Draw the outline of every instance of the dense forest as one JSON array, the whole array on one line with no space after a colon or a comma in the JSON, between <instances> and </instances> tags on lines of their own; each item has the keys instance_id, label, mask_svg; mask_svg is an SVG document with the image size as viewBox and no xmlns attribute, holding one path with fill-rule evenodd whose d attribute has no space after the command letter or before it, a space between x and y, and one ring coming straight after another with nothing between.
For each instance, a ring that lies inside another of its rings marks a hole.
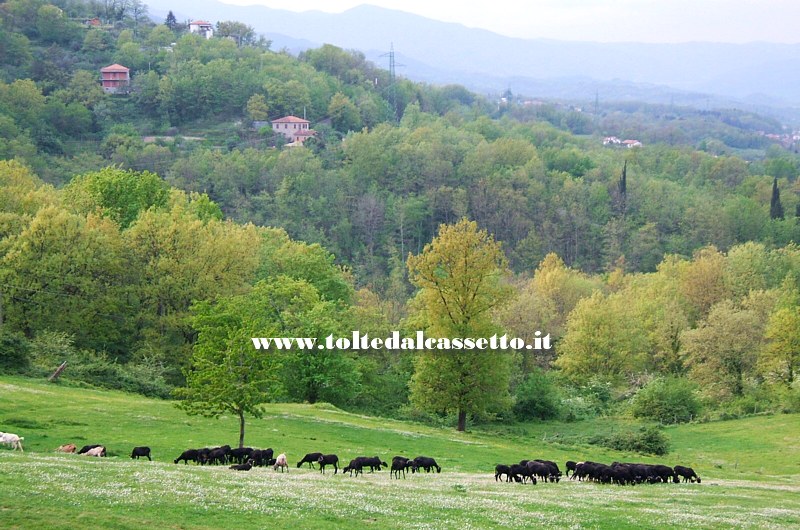
<instances>
[{"instance_id":1,"label":"dense forest","mask_svg":"<svg viewBox=\"0 0 800 530\"><path fill-rule=\"evenodd\" d=\"M475 420L587 417L618 409L668 422L706 415L800 409L796 372L800 363L800 158L768 136L784 132L777 121L741 111L602 104L590 109L507 94L494 100L455 86L432 86L394 77L357 53L328 45L295 56L277 50L241 22L220 21L211 40L191 33L173 18L154 24L139 1L11 0L0 6L0 370L43 375L69 359L64 378L162 396L191 379L199 356L228 348L232 336L348 336L354 329L385 337L393 330L495 330L531 340L537 330L551 334L554 350L506 356L481 370L495 371L494 398L466 410ZM424 375L442 359L401 351L330 351L318 355L284 354L269 399L322 402L367 412L449 422L463 413L426 391L436 384ZM449 328L436 320L422 266L442 248L472 239L493 253L494 297L476 327ZM286 147L283 137L255 124L287 115L306 116L318 133L302 147ZM115 62L132 69L131 89L111 96L99 87L99 69ZM604 136L638 139L645 145L631 149L602 145ZM257 317L255 308L270 306L270 315Z\"/></svg>"}]
</instances>

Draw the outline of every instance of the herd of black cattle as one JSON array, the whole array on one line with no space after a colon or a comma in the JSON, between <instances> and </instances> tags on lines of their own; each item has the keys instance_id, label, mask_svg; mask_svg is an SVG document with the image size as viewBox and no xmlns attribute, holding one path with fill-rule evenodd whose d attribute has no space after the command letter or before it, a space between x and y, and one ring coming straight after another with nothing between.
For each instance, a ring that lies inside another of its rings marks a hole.
<instances>
[{"instance_id":1,"label":"herd of black cattle","mask_svg":"<svg viewBox=\"0 0 800 530\"><path fill-rule=\"evenodd\" d=\"M186 450L173 462L177 464L182 461L186 464L191 461L201 465L220 465L231 464L229 468L240 471L248 471L254 467L273 466L275 470L289 467L285 463L286 458L284 453L273 459L274 449L234 448L226 445L221 447ZM391 466L377 456L373 457L360 456L351 460L347 466L341 468L342 472L357 476L367 468L372 472L386 468L391 468L391 476L399 479L401 472L404 478L407 472L416 473L423 469L427 472L434 470L441 473L441 468L433 458L422 456L411 459L396 455L392 460ZM305 463L312 468L318 463L320 472L324 474L326 466L332 466L336 475L340 471L339 458L336 454L308 453L297 464L298 469Z\"/></svg>"},{"instance_id":2,"label":"herd of black cattle","mask_svg":"<svg viewBox=\"0 0 800 530\"><path fill-rule=\"evenodd\" d=\"M566 461L566 477L572 480L589 481L606 484L630 485L646 483L691 482L701 483L701 479L692 468L678 465L674 467L658 464L627 463L615 462L610 465L588 461L582 462ZM231 470L248 471L255 467L271 466L275 469L288 470L286 455L282 453L275 458L273 449L235 448L226 445L218 447L186 450L173 462L187 464L191 461L200 465L229 465ZM405 477L407 472L416 473L424 469L427 474L433 470L440 474L441 468L433 458L422 456L411 459L396 455L389 465L378 457L359 456L351 460L348 465L342 468L342 472L357 476L367 468L372 472L390 467L391 477L399 479L401 474ZM535 484L539 481L557 483L563 475L557 464L550 460L521 460L518 464L505 465L501 464L495 467L495 480L500 481ZM336 454L308 453L297 463L297 467L307 464L312 468L318 463L320 472L324 474L326 466L332 466L336 475L339 470L339 458ZM82 447L78 453L94 456L106 456L105 447L96 445ZM150 447L134 447L130 458L146 457L151 460ZM59 447L60 452L67 448L75 453L75 445Z\"/></svg>"},{"instance_id":3,"label":"herd of black cattle","mask_svg":"<svg viewBox=\"0 0 800 530\"><path fill-rule=\"evenodd\" d=\"M657 464L625 463L615 462L610 465L588 461L584 462L566 461L566 476L573 480L584 480L607 484L630 485L645 483L666 483L670 482L679 483L682 477L684 482L700 483L702 481L692 468L678 465L673 468L665 465ZM537 484L537 479L546 482L559 482L563 474L556 463L551 461L537 459L535 460L521 460L519 464L505 465L497 465L495 469L495 481L502 480L504 474L506 482L513 482Z\"/></svg>"}]
</instances>

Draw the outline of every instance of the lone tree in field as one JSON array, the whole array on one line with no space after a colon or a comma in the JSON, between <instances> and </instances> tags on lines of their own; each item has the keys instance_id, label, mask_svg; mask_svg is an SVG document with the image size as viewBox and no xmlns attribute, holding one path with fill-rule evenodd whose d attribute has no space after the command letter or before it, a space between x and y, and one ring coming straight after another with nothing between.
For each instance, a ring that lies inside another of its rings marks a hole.
<instances>
[{"instance_id":1,"label":"lone tree in field","mask_svg":"<svg viewBox=\"0 0 800 530\"><path fill-rule=\"evenodd\" d=\"M280 377L281 359L275 352L255 349L251 337L282 337L281 313L274 307L281 304L279 282L259 282L248 295L225 298L213 305L205 301L193 307L195 328L198 332L190 367L185 372L187 387L176 389L175 396L183 399L177 405L189 414L216 417L228 413L240 419L239 447L244 447L245 425L245 414L258 418L262 415L260 405L272 401L284 393Z\"/></svg>"},{"instance_id":2,"label":"lone tree in field","mask_svg":"<svg viewBox=\"0 0 800 530\"><path fill-rule=\"evenodd\" d=\"M455 225L441 225L438 236L417 256L409 256L407 263L410 281L420 289L412 303L411 325L425 330L429 338L487 338L496 333L503 334L490 318L490 312L507 300L509 293L501 278L507 267L500 245L484 230L478 230L476 223L463 219ZM411 401L419 408L435 412L456 412L458 417L458 431L465 431L468 414L479 414L509 406L510 354L503 351L456 349L434 349L420 354L415 361L415 371L411 384Z\"/></svg>"}]
</instances>

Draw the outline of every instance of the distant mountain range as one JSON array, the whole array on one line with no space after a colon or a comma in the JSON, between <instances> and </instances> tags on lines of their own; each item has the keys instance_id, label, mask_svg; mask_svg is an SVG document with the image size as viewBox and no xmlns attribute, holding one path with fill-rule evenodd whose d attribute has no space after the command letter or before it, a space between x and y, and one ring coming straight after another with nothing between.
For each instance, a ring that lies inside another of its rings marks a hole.
<instances>
[{"instance_id":1,"label":"distant mountain range","mask_svg":"<svg viewBox=\"0 0 800 530\"><path fill-rule=\"evenodd\" d=\"M259 6L232 6L213 0L155 0L148 5L154 19L164 18L171 9L179 20L202 19L210 21L237 20L247 23L273 41L272 49L287 49L294 53L328 43L347 49L358 49L378 65L388 68L387 51L394 46L398 74L410 79L440 84L457 83L479 92L498 92L509 88L515 93L535 97L555 97L593 101L596 95L601 99L638 100L660 103L703 105L737 104L756 109L781 107L800 108L800 44L752 43L745 44L697 43L673 44L603 43L511 38L485 30L469 28L459 24L441 22L405 12L364 5L336 14L313 11L298 13ZM621 27L618 34L624 39L625 28Z\"/></svg>"}]
</instances>

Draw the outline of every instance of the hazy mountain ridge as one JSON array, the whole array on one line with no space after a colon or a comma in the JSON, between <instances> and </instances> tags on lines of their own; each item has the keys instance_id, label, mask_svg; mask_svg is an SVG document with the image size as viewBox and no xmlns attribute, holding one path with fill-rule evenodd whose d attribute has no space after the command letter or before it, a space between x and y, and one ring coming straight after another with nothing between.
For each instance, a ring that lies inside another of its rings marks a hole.
<instances>
[{"instance_id":1,"label":"hazy mountain ridge","mask_svg":"<svg viewBox=\"0 0 800 530\"><path fill-rule=\"evenodd\" d=\"M230 6L214 0L175 0L162 6L150 5L154 16L167 9L212 21L234 19L243 21L274 40L273 49L287 48L295 52L312 43L331 43L346 49L361 49L368 58L385 67L389 61L379 58L393 43L399 62L407 65L397 71L408 78L442 83L457 82L474 89L505 89L514 78L520 93L538 85L549 85L548 81L573 77L590 78L599 82L596 91L620 81L668 86L682 91L714 94L765 105L792 106L800 104L800 44L751 43L733 44L698 42L679 44L605 43L512 38L454 23L441 22L405 12L364 5L336 14L313 11L298 13L259 6ZM592 97L595 90L584 96Z\"/></svg>"}]
</instances>

